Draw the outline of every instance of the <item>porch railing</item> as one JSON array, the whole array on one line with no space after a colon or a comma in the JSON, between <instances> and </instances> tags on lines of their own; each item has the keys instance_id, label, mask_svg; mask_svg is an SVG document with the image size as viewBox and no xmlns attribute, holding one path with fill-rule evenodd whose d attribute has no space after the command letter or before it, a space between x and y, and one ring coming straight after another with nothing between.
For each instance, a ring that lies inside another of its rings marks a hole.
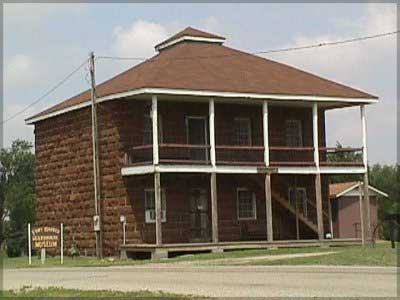
<instances>
[{"instance_id":1,"label":"porch railing","mask_svg":"<svg viewBox=\"0 0 400 300\"><path fill-rule=\"evenodd\" d=\"M319 148L319 152L320 162L321 165L331 166L335 166L337 165L341 166L352 165L363 165L363 148L344 148L326 147L322 147L324 148Z\"/></svg>"},{"instance_id":2,"label":"porch railing","mask_svg":"<svg viewBox=\"0 0 400 300\"><path fill-rule=\"evenodd\" d=\"M142 145L134 146L130 148L126 151L124 160L126 165L145 164L151 164L153 161L153 146L152 144L148 144L146 145Z\"/></svg>"},{"instance_id":3,"label":"porch railing","mask_svg":"<svg viewBox=\"0 0 400 300\"><path fill-rule=\"evenodd\" d=\"M297 165L314 165L314 153L313 155L314 147L283 147L269 146L270 164L273 165L290 165L288 166Z\"/></svg>"},{"instance_id":4,"label":"porch railing","mask_svg":"<svg viewBox=\"0 0 400 300\"><path fill-rule=\"evenodd\" d=\"M159 146L159 159L160 163L182 163L205 164L210 164L210 145L186 144L161 143Z\"/></svg>"},{"instance_id":5,"label":"porch railing","mask_svg":"<svg viewBox=\"0 0 400 300\"><path fill-rule=\"evenodd\" d=\"M264 153L264 146L246 146L224 145L215 145L216 157L216 163L224 165L263 165L264 159L263 153Z\"/></svg>"},{"instance_id":6,"label":"porch railing","mask_svg":"<svg viewBox=\"0 0 400 300\"><path fill-rule=\"evenodd\" d=\"M160 163L210 164L210 145L162 143L159 146L159 159ZM222 165L264 165L264 146L259 146L215 145L216 157L216 163ZM274 166L301 166L314 165L314 147L284 147L270 146L269 150L270 164ZM322 147L319 150L320 165L325 166L363 166L363 161L362 153L364 148L346 148ZM140 145L131 147L126 151L124 160L126 165L145 164L151 164L153 161L153 148L151 144L148 145Z\"/></svg>"}]
</instances>

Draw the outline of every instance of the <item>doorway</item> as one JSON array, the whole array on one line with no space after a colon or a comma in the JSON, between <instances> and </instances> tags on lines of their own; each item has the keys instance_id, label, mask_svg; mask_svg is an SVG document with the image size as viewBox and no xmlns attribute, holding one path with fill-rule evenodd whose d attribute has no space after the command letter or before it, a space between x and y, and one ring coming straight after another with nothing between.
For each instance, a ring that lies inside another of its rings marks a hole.
<instances>
[{"instance_id":1,"label":"doorway","mask_svg":"<svg viewBox=\"0 0 400 300\"><path fill-rule=\"evenodd\" d=\"M208 144L208 135L207 118L203 116L189 116L186 118L187 136L187 145L204 145L204 148L195 148L189 149L189 159L197 161L204 161L204 162L208 161L208 147L205 146Z\"/></svg>"},{"instance_id":2,"label":"doorway","mask_svg":"<svg viewBox=\"0 0 400 300\"><path fill-rule=\"evenodd\" d=\"M210 241L209 226L209 215L208 194L206 189L196 188L191 190L190 195L190 211L191 235L190 242L206 242Z\"/></svg>"}]
</instances>

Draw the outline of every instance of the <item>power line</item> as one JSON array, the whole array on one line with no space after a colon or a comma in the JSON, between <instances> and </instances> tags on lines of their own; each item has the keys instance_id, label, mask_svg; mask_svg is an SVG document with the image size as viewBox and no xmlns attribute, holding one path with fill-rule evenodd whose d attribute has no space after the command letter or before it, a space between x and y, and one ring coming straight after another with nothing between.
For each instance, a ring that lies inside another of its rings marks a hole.
<instances>
[{"instance_id":1,"label":"power line","mask_svg":"<svg viewBox=\"0 0 400 300\"><path fill-rule=\"evenodd\" d=\"M141 57L125 57L109 56L98 56L95 58L100 59L110 59L127 60L132 60L143 61L148 59L149 58Z\"/></svg>"},{"instance_id":2,"label":"power line","mask_svg":"<svg viewBox=\"0 0 400 300\"><path fill-rule=\"evenodd\" d=\"M295 51L316 48L345 44L362 41L371 39L380 38L392 35L399 34L400 30L395 31L383 33L367 36L359 37L337 41L331 42L320 42L320 43L301 46L295 47L282 48L249 52L252 54L267 54L274 53ZM151 58L137 57L130 57L108 56L98 56L99 59L127 60L145 61L146 60L156 60L157 56ZM172 60L198 59L207 58L229 57L236 56L240 54L231 54L229 55L225 55L203 56L195 56L175 58Z\"/></svg>"},{"instance_id":3,"label":"power line","mask_svg":"<svg viewBox=\"0 0 400 300\"><path fill-rule=\"evenodd\" d=\"M295 51L316 48L345 44L367 40L372 39L384 37L397 34L400 32L399 30L395 31L383 33L367 36L359 37L337 41L331 42L322 42L320 43L302 46L267 50L251 52L249 53L253 54L267 54L274 53ZM27 106L10 117L4 120L0 124L0 126L13 119L41 101L57 89L63 84L78 71L89 61L86 58L82 64L81 64L53 87L47 92L36 100ZM152 58L136 57L129 57L107 56L97 56L96 59L127 60L134 60L139 61L154 60L158 58L156 56ZM175 58L178 59L196 59L205 58L224 57L235 56L240 54L233 54L229 55L209 56L198 56Z\"/></svg>"},{"instance_id":4,"label":"power line","mask_svg":"<svg viewBox=\"0 0 400 300\"><path fill-rule=\"evenodd\" d=\"M377 38L398 34L400 31L393 31L391 32L377 34L369 36L359 37L344 40L332 42L326 42L304 46L286 48L261 51L253 52L253 54L267 54L271 53L284 52L300 50L329 46L332 46L341 44L345 44L349 43L362 41Z\"/></svg>"},{"instance_id":5,"label":"power line","mask_svg":"<svg viewBox=\"0 0 400 300\"><path fill-rule=\"evenodd\" d=\"M23 113L31 107L35 105L48 96L57 89L63 84L71 77L77 72L85 65L87 64L88 60L89 59L84 59L86 60L82 63L75 69L53 87L40 97L21 110L16 113L10 117L4 120L0 123L0 126L4 125L4 124L13 119L19 115Z\"/></svg>"}]
</instances>

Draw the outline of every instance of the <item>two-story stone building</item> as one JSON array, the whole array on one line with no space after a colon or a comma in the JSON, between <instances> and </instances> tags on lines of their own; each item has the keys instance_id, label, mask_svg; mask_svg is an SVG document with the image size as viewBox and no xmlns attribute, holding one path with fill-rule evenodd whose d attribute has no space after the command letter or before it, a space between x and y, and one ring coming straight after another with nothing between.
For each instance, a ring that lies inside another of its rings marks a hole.
<instances>
[{"instance_id":1,"label":"two-story stone building","mask_svg":"<svg viewBox=\"0 0 400 300\"><path fill-rule=\"evenodd\" d=\"M326 243L325 235L330 232L328 177L335 174L358 174L367 180L367 155L365 105L377 102L377 97L319 77L292 67L224 46L225 38L189 27L156 46L157 55L101 84L96 87L98 130L100 213L101 238L98 244L105 255L117 255L120 251L149 252L158 257L174 251L212 250ZM28 124L34 124L36 143L38 224L55 225L63 222L66 227L66 247L74 243L82 251L93 255L97 246L92 217L96 215L93 170L91 91L86 91L26 120ZM351 106L360 106L363 144L357 149L327 148L325 134L325 111ZM358 161L340 161L343 151L360 153ZM126 226L121 225L121 215L126 218Z\"/></svg>"}]
</instances>

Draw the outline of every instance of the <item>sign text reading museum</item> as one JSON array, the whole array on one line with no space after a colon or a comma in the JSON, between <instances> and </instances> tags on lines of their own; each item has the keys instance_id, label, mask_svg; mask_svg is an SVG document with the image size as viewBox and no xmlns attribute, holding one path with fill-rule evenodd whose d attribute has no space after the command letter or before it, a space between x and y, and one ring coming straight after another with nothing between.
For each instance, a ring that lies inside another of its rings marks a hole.
<instances>
[{"instance_id":1,"label":"sign text reading museum","mask_svg":"<svg viewBox=\"0 0 400 300\"><path fill-rule=\"evenodd\" d=\"M53 227L49 227L45 226L43 227L38 227L33 229L32 232L32 236L33 248L39 249L48 248L57 248L60 238L60 229Z\"/></svg>"}]
</instances>

